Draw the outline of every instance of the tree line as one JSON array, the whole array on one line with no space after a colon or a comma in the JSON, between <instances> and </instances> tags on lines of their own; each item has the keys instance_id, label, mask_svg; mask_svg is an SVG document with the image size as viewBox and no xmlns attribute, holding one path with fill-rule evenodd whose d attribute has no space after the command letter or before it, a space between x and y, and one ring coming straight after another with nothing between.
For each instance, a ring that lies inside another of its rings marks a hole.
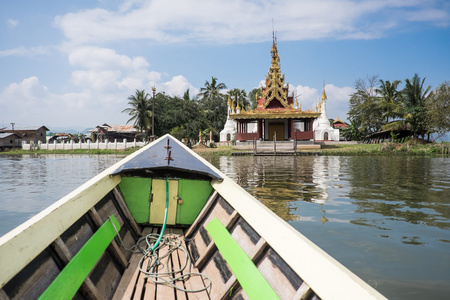
<instances>
[{"instance_id":1,"label":"tree line","mask_svg":"<svg viewBox=\"0 0 450 300\"><path fill-rule=\"evenodd\" d=\"M421 79L417 73L411 78L404 79L404 84L401 80L385 81L375 76L357 80L355 84L355 92L350 95L348 117L350 124L342 134L348 139L359 140L370 134L384 130L394 131L409 130L414 138L429 138L434 133L435 140L450 131L450 82L446 81L434 90L425 84L425 78ZM399 87L403 84L403 88Z\"/></svg>"},{"instance_id":2,"label":"tree line","mask_svg":"<svg viewBox=\"0 0 450 300\"><path fill-rule=\"evenodd\" d=\"M366 136L382 130L410 130L412 136L426 138L433 132L435 138L442 136L450 130L450 82L446 81L434 90L425 85L425 78L421 79L416 73L412 78L405 79L403 88L399 88L403 84L401 80L385 81L375 76L357 80L355 84L355 92L350 95L348 116L349 126L341 133L349 140L361 140ZM209 132L212 132L213 140L218 141L220 132L223 128L227 117L227 101L229 96L236 108L238 99L241 108L247 109L256 107L256 94L259 89L254 89L249 93L242 89L230 89L225 93L227 86L216 78L212 76L211 81L206 81L199 94L192 98L188 89L182 97L168 95L163 92L157 93L154 98L143 90L137 90L128 99L128 107L122 111L129 114L130 118L127 123L132 122L145 138L149 138L151 134L153 101L154 101L154 135L159 136L169 133L178 138L187 138L193 141L199 139L199 131L205 137L209 137Z\"/></svg>"},{"instance_id":3,"label":"tree line","mask_svg":"<svg viewBox=\"0 0 450 300\"><path fill-rule=\"evenodd\" d=\"M228 88L224 83L218 82L218 78L212 77L211 81L206 81L204 87L200 88L200 93L192 98L188 89L182 97L168 95L163 92L157 93L153 99L153 96L143 90L136 90L134 95L128 96L128 108L121 111L131 116L127 123L132 122L134 127L138 129L144 137L148 139L151 135L153 101L154 101L154 135L159 136L169 133L178 138L187 138L193 141L198 140L200 132L209 138L209 133L211 130L213 136L213 140L218 141L220 132L223 128L227 117L227 107L228 95L233 102L235 107L239 98L239 105L246 109L250 108L255 101L255 94L254 90L249 97L244 89L229 89L226 94L221 92Z\"/></svg>"}]
</instances>

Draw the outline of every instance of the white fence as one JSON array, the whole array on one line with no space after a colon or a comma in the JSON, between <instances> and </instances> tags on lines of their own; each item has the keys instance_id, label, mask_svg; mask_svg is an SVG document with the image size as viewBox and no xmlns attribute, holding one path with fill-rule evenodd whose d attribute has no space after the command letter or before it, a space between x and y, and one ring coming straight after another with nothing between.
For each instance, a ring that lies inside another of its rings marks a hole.
<instances>
[{"instance_id":1,"label":"white fence","mask_svg":"<svg viewBox=\"0 0 450 300\"><path fill-rule=\"evenodd\" d=\"M88 150L95 149L100 149L105 150L109 149L114 150L123 150L129 148L143 147L146 144L143 142L138 142L135 140L132 142L128 142L125 138L122 142L117 142L117 140L110 142L106 139L105 142L91 142L89 139L87 142L83 143L80 142L76 143L73 141L58 143L55 141L52 143L46 143L38 142L37 144L33 143L28 144L25 140L22 144L22 150L33 150L37 149L44 150L67 150L84 149Z\"/></svg>"}]
</instances>

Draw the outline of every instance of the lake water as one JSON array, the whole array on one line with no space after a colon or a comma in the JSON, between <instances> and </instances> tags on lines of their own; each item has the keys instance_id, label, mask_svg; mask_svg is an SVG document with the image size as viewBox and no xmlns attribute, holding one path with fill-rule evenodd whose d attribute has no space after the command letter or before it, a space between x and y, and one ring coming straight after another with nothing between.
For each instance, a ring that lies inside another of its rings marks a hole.
<instances>
[{"instance_id":1,"label":"lake water","mask_svg":"<svg viewBox=\"0 0 450 300\"><path fill-rule=\"evenodd\" d=\"M48 154L46 155L30 155L12 156L0 155L0 237L64 196L116 162L125 157L118 155L80 155Z\"/></svg>"},{"instance_id":2,"label":"lake water","mask_svg":"<svg viewBox=\"0 0 450 300\"><path fill-rule=\"evenodd\" d=\"M449 299L450 291L450 158L405 157L375 157L365 156L343 157L321 156L281 157L248 157L223 157L211 159L212 163L237 182L268 207L331 255L390 299ZM0 156L0 236L10 230L122 158L122 156L102 155L41 155L37 156Z\"/></svg>"}]
</instances>

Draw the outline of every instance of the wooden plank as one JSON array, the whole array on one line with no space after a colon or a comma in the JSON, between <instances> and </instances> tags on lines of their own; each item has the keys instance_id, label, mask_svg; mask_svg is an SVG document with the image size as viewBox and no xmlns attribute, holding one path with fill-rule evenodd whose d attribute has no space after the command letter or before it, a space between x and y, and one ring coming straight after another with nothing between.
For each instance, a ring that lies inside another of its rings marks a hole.
<instances>
[{"instance_id":1,"label":"wooden plank","mask_svg":"<svg viewBox=\"0 0 450 300\"><path fill-rule=\"evenodd\" d=\"M57 277L41 296L39 299L53 299L72 298L97 262L112 240L117 233L114 227L121 228L117 220L113 215L111 218L102 225L92 237L74 257L70 261Z\"/></svg>"},{"instance_id":2,"label":"wooden plank","mask_svg":"<svg viewBox=\"0 0 450 300\"><path fill-rule=\"evenodd\" d=\"M172 266L172 270L177 271L181 270L184 264L184 261L180 261L179 258L179 249L177 249L172 252L172 260L171 258ZM187 296L185 291L182 291L186 288L185 287L182 281L176 281L174 283L177 288L175 288L175 295L177 300L187 300ZM180 236L180 239L182 239L184 235L177 233L175 233L175 229L173 228L169 228L165 230L169 234ZM173 275L173 277L178 277L182 275L182 273L178 272Z\"/></svg>"},{"instance_id":3,"label":"wooden plank","mask_svg":"<svg viewBox=\"0 0 450 300\"><path fill-rule=\"evenodd\" d=\"M202 269L207 261L208 261L217 249L215 243L211 243L201 255L195 263L195 267L199 269Z\"/></svg>"},{"instance_id":4,"label":"wooden plank","mask_svg":"<svg viewBox=\"0 0 450 300\"><path fill-rule=\"evenodd\" d=\"M141 300L142 294L148 295L149 299L156 299L156 287L147 287L146 285L147 279L143 273L139 272L138 280L136 286L135 293L132 299ZM143 230L143 237L144 237L151 233L157 233L158 229L155 227L145 227ZM142 265L146 267L146 261L148 264L148 260L145 260Z\"/></svg>"},{"instance_id":5,"label":"wooden plank","mask_svg":"<svg viewBox=\"0 0 450 300\"><path fill-rule=\"evenodd\" d=\"M59 236L51 245L57 254L59 258L63 261L63 263L67 265L69 263L73 256L70 250ZM88 299L102 300L104 298L100 293L89 277L86 277L80 288L80 292Z\"/></svg>"},{"instance_id":6,"label":"wooden plank","mask_svg":"<svg viewBox=\"0 0 450 300\"><path fill-rule=\"evenodd\" d=\"M251 260L233 239L226 228L222 225L218 219L214 219L207 224L206 228L213 239L220 252L229 265L240 284L250 298L259 299L279 299L277 294L258 270Z\"/></svg>"},{"instance_id":7,"label":"wooden plank","mask_svg":"<svg viewBox=\"0 0 450 300\"><path fill-rule=\"evenodd\" d=\"M214 191L209 198L207 202L193 223L185 234L186 239L187 238L191 238L194 232L198 231L198 226L203 220L209 211L211 207L214 203L218 195L217 191Z\"/></svg>"},{"instance_id":8,"label":"wooden plank","mask_svg":"<svg viewBox=\"0 0 450 300\"><path fill-rule=\"evenodd\" d=\"M92 207L119 183L121 179L120 176L109 176L110 169L107 169L86 183L13 230L0 238L0 264L2 267L2 272L0 272L0 288L4 286L8 281L30 262L49 245L75 222L79 219Z\"/></svg>"},{"instance_id":9,"label":"wooden plank","mask_svg":"<svg viewBox=\"0 0 450 300\"><path fill-rule=\"evenodd\" d=\"M124 225L124 220L122 219L122 215L118 212L117 208L113 201L113 197L110 192L108 195L104 197L105 198L94 206L94 207L102 222L102 223L107 220L110 215L115 215L115 216L118 221L120 226L123 227Z\"/></svg>"},{"instance_id":10,"label":"wooden plank","mask_svg":"<svg viewBox=\"0 0 450 300\"><path fill-rule=\"evenodd\" d=\"M134 231L137 236L142 236L142 231L140 227L136 222L134 218L128 208L125 202L124 198L122 194L116 186L113 190L114 195L117 202L120 208L124 214L126 219L127 219Z\"/></svg>"},{"instance_id":11,"label":"wooden plank","mask_svg":"<svg viewBox=\"0 0 450 300\"><path fill-rule=\"evenodd\" d=\"M10 300L10 299L6 293L3 289L0 289L0 300Z\"/></svg>"},{"instance_id":12,"label":"wooden plank","mask_svg":"<svg viewBox=\"0 0 450 300\"><path fill-rule=\"evenodd\" d=\"M191 276L184 284L186 290L200 290L205 288L205 284L200 276ZM210 299L209 290L202 290L204 291L193 293L187 293L189 299ZM181 265L185 263L183 262L187 259L185 251L178 250L178 257ZM192 265L191 270L192 273L199 273L199 270ZM177 234L183 234L182 229L174 229L173 232ZM187 249L184 239L183 237L181 246ZM187 269L181 274L187 274Z\"/></svg>"},{"instance_id":13,"label":"wooden plank","mask_svg":"<svg viewBox=\"0 0 450 300\"><path fill-rule=\"evenodd\" d=\"M175 292L174 288L165 284L156 284L153 280L157 281L161 281L161 279L155 278L147 278L147 282L145 286L145 299L151 299L153 296L153 292L155 289L157 298L164 299L175 299ZM158 274L159 273L163 273L167 272L167 264L171 264L171 259L169 256L167 261L165 258L158 267L153 271ZM156 250L159 257L164 257L167 253L168 247L163 247ZM162 274L160 274L165 278L168 277ZM149 290L149 293L146 292Z\"/></svg>"},{"instance_id":14,"label":"wooden plank","mask_svg":"<svg viewBox=\"0 0 450 300\"><path fill-rule=\"evenodd\" d=\"M107 248L108 250L112 255L118 264L124 269L128 266L128 262L123 253L120 249L116 241L113 239L109 246ZM89 214L93 220L95 224L99 227L101 227L103 222L101 218L95 208L93 206L89 212ZM114 228L116 229L119 231L119 228ZM116 234L119 235L119 232Z\"/></svg>"},{"instance_id":15,"label":"wooden plank","mask_svg":"<svg viewBox=\"0 0 450 300\"><path fill-rule=\"evenodd\" d=\"M214 243L210 243L206 248L204 251L199 251L199 257L195 264L198 269L202 269L205 263L207 262L217 249ZM233 225L239 217L239 213L235 210L232 214L230 218L228 224L227 222L226 227L229 231Z\"/></svg>"},{"instance_id":16,"label":"wooden plank","mask_svg":"<svg viewBox=\"0 0 450 300\"><path fill-rule=\"evenodd\" d=\"M131 299L135 290L135 288L140 272L138 266L139 261L143 255L140 253L134 253L132 256L128 267L123 274L120 282L118 286L112 299L114 300L125 299Z\"/></svg>"},{"instance_id":17,"label":"wooden plank","mask_svg":"<svg viewBox=\"0 0 450 300\"><path fill-rule=\"evenodd\" d=\"M299 276L289 268L289 267L279 256L273 249L269 248L267 252L264 255L264 256L258 264L258 269L267 281L273 288L279 296L283 299L292 299L296 292L303 282Z\"/></svg>"},{"instance_id":18,"label":"wooden plank","mask_svg":"<svg viewBox=\"0 0 450 300\"><path fill-rule=\"evenodd\" d=\"M306 282L303 282L303 283L296 292L296 293L293 298L294 299L301 299L301 300L309 298L308 296L310 295L312 291L309 286Z\"/></svg>"}]
</instances>

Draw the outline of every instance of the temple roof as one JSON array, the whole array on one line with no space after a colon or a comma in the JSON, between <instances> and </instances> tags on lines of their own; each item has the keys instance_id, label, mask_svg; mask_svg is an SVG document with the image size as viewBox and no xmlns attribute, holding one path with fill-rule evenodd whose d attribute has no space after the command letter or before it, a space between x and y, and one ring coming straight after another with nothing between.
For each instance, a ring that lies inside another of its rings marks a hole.
<instances>
[{"instance_id":1,"label":"temple roof","mask_svg":"<svg viewBox=\"0 0 450 300\"><path fill-rule=\"evenodd\" d=\"M297 118L315 118L320 116L320 112L315 112L310 110L306 111L302 111L298 109L269 109L265 110L257 110L243 111L239 113L230 114L230 119L276 119Z\"/></svg>"},{"instance_id":2,"label":"temple roof","mask_svg":"<svg viewBox=\"0 0 450 300\"><path fill-rule=\"evenodd\" d=\"M261 94L256 93L256 97L257 105L256 109L246 111L242 110L238 107L234 108L232 102L230 111L230 103L228 103L230 113L229 116L230 119L275 119L298 118L316 118L320 116L320 110L314 109L303 111L297 101L294 107L294 93L290 97L288 94L290 85L285 83L285 79L280 70L280 58L277 47L277 40L275 32L273 34L273 41L271 49L271 65L268 74L265 78L265 86L261 86ZM325 90L321 98L326 97Z\"/></svg>"},{"instance_id":3,"label":"temple roof","mask_svg":"<svg viewBox=\"0 0 450 300\"><path fill-rule=\"evenodd\" d=\"M265 99L262 103L262 107L266 108L275 100L280 103L272 103L271 107L288 107L288 88L285 87L285 82L284 77L281 73L279 62L280 62L280 58L277 47L277 40L274 32L273 38L273 42L271 50L271 66L267 75L265 81L266 86L262 90L262 94L260 99Z\"/></svg>"}]
</instances>

